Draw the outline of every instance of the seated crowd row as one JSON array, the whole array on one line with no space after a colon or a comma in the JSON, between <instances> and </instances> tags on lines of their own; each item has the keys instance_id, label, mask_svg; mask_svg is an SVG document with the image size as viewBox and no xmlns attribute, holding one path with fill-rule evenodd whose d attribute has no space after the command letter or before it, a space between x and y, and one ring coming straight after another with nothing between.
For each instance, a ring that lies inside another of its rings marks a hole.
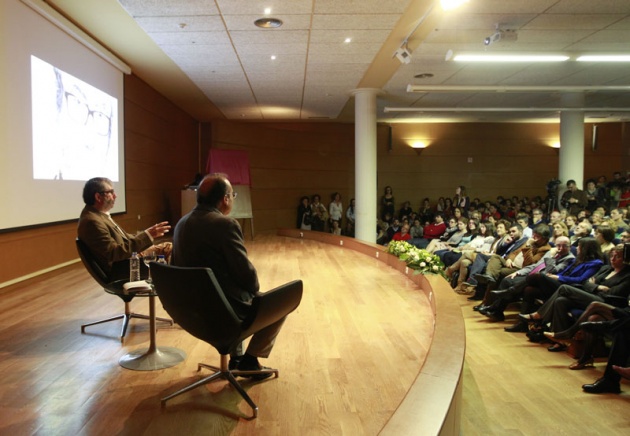
<instances>
[{"instance_id":1,"label":"seated crowd row","mask_svg":"<svg viewBox=\"0 0 630 436\"><path fill-rule=\"evenodd\" d=\"M391 213L393 198L391 188L386 189L379 228L378 242L386 244L393 240L403 240L438 255L447 267L446 272L455 291L480 302L472 308L492 322L505 321L505 311L514 303L520 304L516 322L505 327L506 332L523 333L533 342L550 341L549 352L566 351L568 341L576 337L583 338L585 346L577 360L568 366L573 370L592 367L596 340L604 334L612 334L614 340L603 377L582 387L587 393L620 393L620 377L630 377L630 369L626 368L630 352L630 309L627 304L630 293L630 265L624 264L624 244L630 244L630 234L626 206L628 197L591 204L570 180L560 202L564 210L553 210L546 216L541 206L548 203L539 199L498 198L496 203L467 200L463 187L457 187L453 208L432 207L426 199L418 214L411 210L407 201L397 216ZM623 194L630 191L623 184ZM614 205L608 210L605 205Z\"/></svg>"}]
</instances>

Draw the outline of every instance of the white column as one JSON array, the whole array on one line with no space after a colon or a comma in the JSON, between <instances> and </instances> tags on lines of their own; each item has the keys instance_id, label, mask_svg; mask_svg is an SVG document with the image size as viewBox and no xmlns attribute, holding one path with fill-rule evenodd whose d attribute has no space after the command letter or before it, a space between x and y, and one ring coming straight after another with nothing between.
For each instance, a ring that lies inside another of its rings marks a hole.
<instances>
[{"instance_id":1,"label":"white column","mask_svg":"<svg viewBox=\"0 0 630 436\"><path fill-rule=\"evenodd\" d=\"M374 243L376 239L377 213L377 186L376 182L377 174L377 146L376 97L381 90L374 88L363 88L352 91L355 98L355 188L356 210L355 237L360 240Z\"/></svg>"},{"instance_id":2,"label":"white column","mask_svg":"<svg viewBox=\"0 0 630 436\"><path fill-rule=\"evenodd\" d=\"M567 181L572 179L576 181L578 189L583 189L584 167L584 115L583 111L565 111L560 114L560 142L561 146L559 154L559 166L558 177L563 183L563 187L565 188ZM567 93L562 96L562 102L564 107L583 107L584 101L584 97L583 93Z\"/></svg>"}]
</instances>

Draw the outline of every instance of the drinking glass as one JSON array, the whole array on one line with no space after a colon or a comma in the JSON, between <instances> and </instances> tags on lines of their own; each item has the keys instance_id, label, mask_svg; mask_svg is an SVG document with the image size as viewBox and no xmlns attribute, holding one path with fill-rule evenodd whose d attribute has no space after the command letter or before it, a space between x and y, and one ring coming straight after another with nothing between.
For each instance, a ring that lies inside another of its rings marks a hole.
<instances>
[{"instance_id":1,"label":"drinking glass","mask_svg":"<svg viewBox=\"0 0 630 436\"><path fill-rule=\"evenodd\" d=\"M142 258L144 263L147 267L149 271L148 272L148 277L147 282L151 284L152 280L151 277L150 262L156 261L157 257L157 256L154 250L150 249L151 250L146 250L143 254L143 258Z\"/></svg>"}]
</instances>

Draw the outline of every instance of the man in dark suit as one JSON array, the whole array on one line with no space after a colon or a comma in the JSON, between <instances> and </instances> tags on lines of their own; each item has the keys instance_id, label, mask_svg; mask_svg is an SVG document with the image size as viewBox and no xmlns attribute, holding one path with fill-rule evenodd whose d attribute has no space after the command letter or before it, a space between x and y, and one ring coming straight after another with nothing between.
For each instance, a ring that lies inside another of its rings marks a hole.
<instances>
[{"instance_id":1,"label":"man in dark suit","mask_svg":"<svg viewBox=\"0 0 630 436\"><path fill-rule=\"evenodd\" d=\"M175 228L174 235L172 264L184 267L209 267L214 273L228 300L239 317L246 318L250 311L252 298L259 292L259 284L255 267L248 259L241 228L238 221L228 216L232 209L236 196L229 181L223 175L209 175L204 178L198 188L196 207L179 221ZM284 321L284 318L253 335L249 343L246 353L242 356L242 347L231 351L230 369L255 370L262 368L258 361L258 357L267 358ZM258 380L268 377L270 373L255 376Z\"/></svg>"},{"instance_id":2,"label":"man in dark suit","mask_svg":"<svg viewBox=\"0 0 630 436\"><path fill-rule=\"evenodd\" d=\"M630 356L630 308L626 308L621 309L617 308L612 308L612 314L616 319L612 321L598 321L581 323L580 327L588 332L600 334L609 332L613 334L613 341L604 375L593 383L582 385L584 392L591 393L620 393L620 380L622 376L626 377L630 376L630 372L627 368L628 360Z\"/></svg>"},{"instance_id":3,"label":"man in dark suit","mask_svg":"<svg viewBox=\"0 0 630 436\"><path fill-rule=\"evenodd\" d=\"M159 238L169 231L171 227L166 221L154 225L145 230L134 235L129 234L120 228L113 220L109 212L113 208L117 197L110 179L98 177L88 180L84 186L83 195L85 206L80 215L78 226L78 236L86 245L99 264L112 280L129 279L129 259L134 251L139 254L153 245L154 239ZM170 255L170 242L155 247L159 254Z\"/></svg>"}]
</instances>

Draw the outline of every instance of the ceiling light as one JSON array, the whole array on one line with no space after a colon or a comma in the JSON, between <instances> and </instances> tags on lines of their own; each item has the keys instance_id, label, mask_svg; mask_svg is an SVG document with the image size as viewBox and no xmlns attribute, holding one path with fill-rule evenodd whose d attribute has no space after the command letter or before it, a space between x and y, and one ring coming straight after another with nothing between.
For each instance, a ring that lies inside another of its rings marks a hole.
<instances>
[{"instance_id":1,"label":"ceiling light","mask_svg":"<svg viewBox=\"0 0 630 436\"><path fill-rule=\"evenodd\" d=\"M440 0L440 2L442 9L446 11L455 9L465 3L468 3L469 0Z\"/></svg>"},{"instance_id":2,"label":"ceiling light","mask_svg":"<svg viewBox=\"0 0 630 436\"><path fill-rule=\"evenodd\" d=\"M504 62L561 62L569 60L569 56L564 55L550 54L545 55L537 54L460 54L454 55L451 50L446 55L446 60L451 60L465 62L493 62L497 63Z\"/></svg>"},{"instance_id":3,"label":"ceiling light","mask_svg":"<svg viewBox=\"0 0 630 436\"><path fill-rule=\"evenodd\" d=\"M624 55L585 55L577 57L576 61L589 62L630 62L630 55L626 54Z\"/></svg>"},{"instance_id":4,"label":"ceiling light","mask_svg":"<svg viewBox=\"0 0 630 436\"><path fill-rule=\"evenodd\" d=\"M344 42L346 43L350 43L352 40L352 38L348 37L346 38L345 38Z\"/></svg>"},{"instance_id":5,"label":"ceiling light","mask_svg":"<svg viewBox=\"0 0 630 436\"><path fill-rule=\"evenodd\" d=\"M264 28L277 28L281 27L283 23L280 19L274 18L262 18L255 20L254 23L257 27Z\"/></svg>"},{"instance_id":6,"label":"ceiling light","mask_svg":"<svg viewBox=\"0 0 630 436\"><path fill-rule=\"evenodd\" d=\"M415 75L414 78L419 79L423 79L435 77L434 76L432 73L420 73Z\"/></svg>"},{"instance_id":7,"label":"ceiling light","mask_svg":"<svg viewBox=\"0 0 630 436\"><path fill-rule=\"evenodd\" d=\"M264 10L264 14L266 15L269 15L271 12L271 8L267 7L269 8L265 8Z\"/></svg>"},{"instance_id":8,"label":"ceiling light","mask_svg":"<svg viewBox=\"0 0 630 436\"><path fill-rule=\"evenodd\" d=\"M275 60L276 59L276 55L271 55L271 60Z\"/></svg>"}]
</instances>

